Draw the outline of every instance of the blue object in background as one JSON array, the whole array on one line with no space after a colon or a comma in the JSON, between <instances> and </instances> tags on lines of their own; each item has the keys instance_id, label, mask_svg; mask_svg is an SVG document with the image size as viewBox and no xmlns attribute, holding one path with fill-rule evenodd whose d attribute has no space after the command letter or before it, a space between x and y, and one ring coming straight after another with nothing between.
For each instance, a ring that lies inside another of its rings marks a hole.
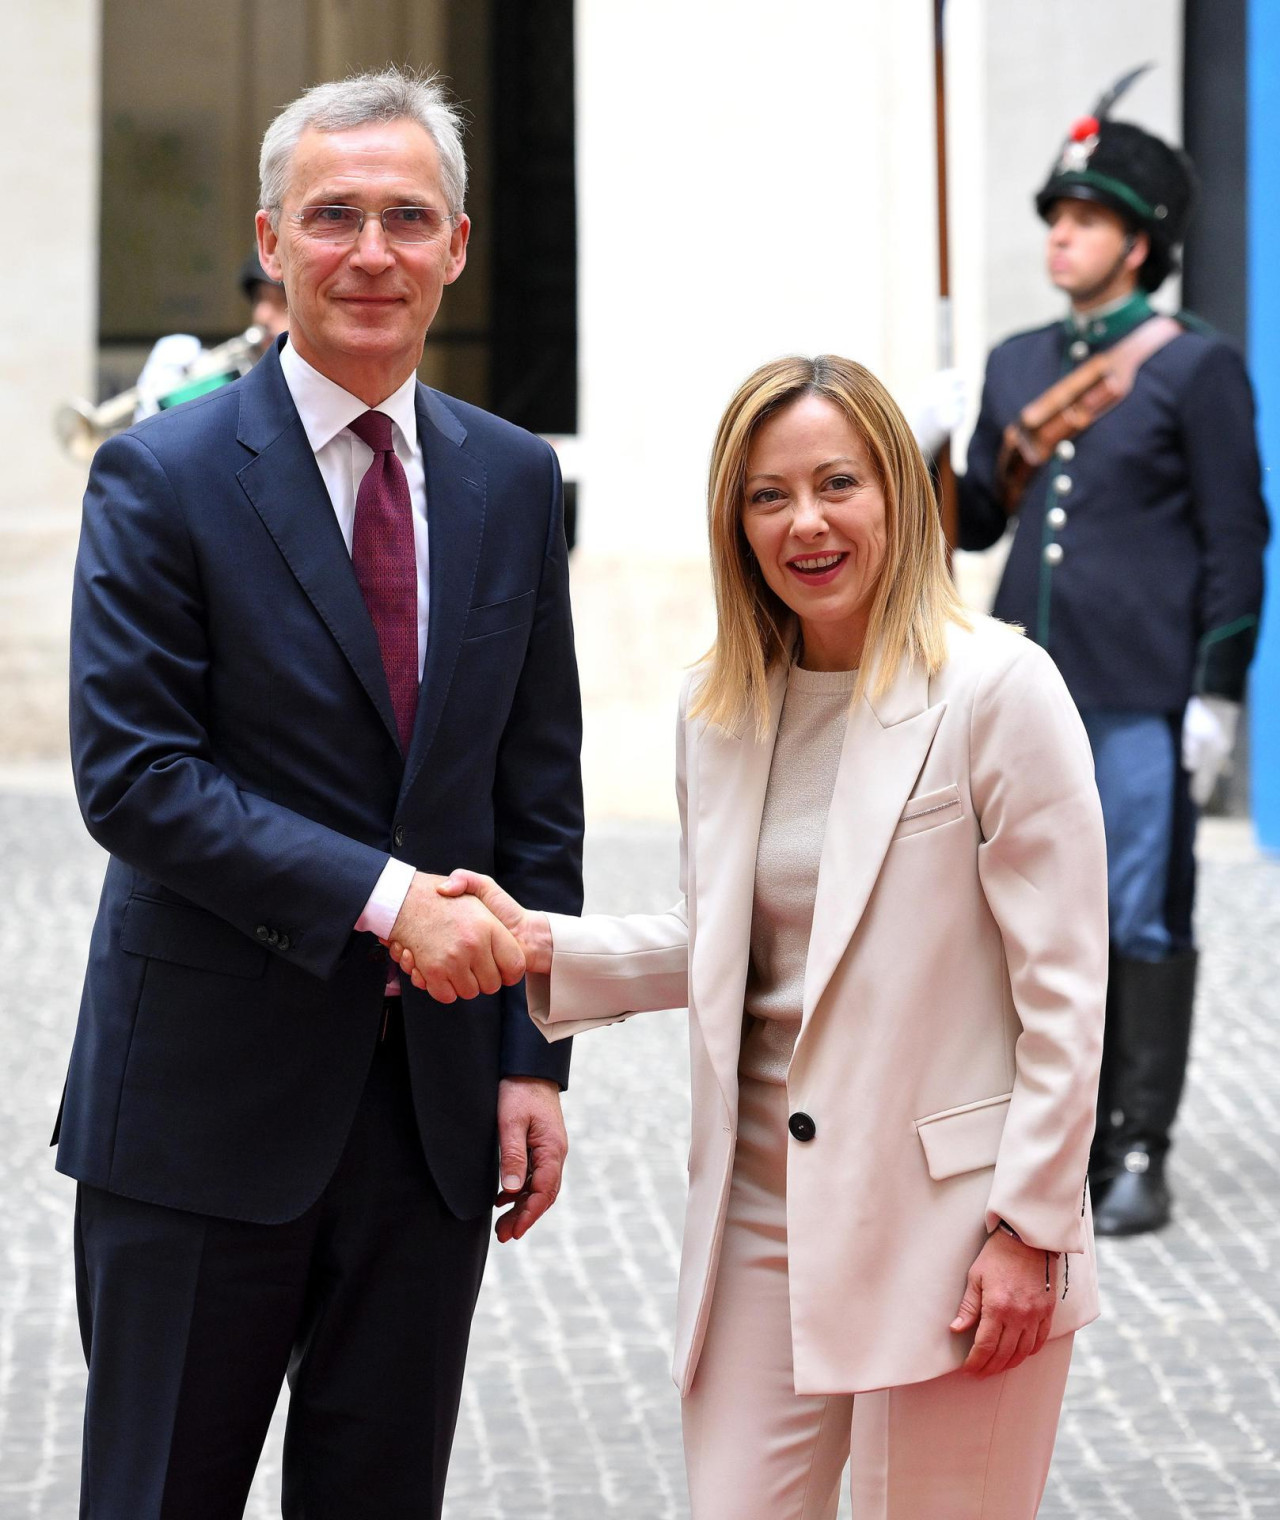
<instances>
[{"instance_id":1,"label":"blue object in background","mask_svg":"<svg viewBox=\"0 0 1280 1520\"><path fill-rule=\"evenodd\" d=\"M1259 442L1264 470L1264 489L1274 531L1267 555L1267 594L1258 649L1250 677L1252 811L1259 842L1267 852L1280 855L1280 534L1276 533L1280 515L1280 311L1280 154L1275 147L1280 140L1280 5L1274 0L1250 0L1248 15L1247 75L1248 97L1248 358L1259 404Z\"/></svg>"}]
</instances>

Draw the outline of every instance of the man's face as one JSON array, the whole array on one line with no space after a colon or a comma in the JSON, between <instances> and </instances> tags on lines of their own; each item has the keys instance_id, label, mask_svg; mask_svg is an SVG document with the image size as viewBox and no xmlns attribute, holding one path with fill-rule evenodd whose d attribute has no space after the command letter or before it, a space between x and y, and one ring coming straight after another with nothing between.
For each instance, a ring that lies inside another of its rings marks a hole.
<instances>
[{"instance_id":1,"label":"man's face","mask_svg":"<svg viewBox=\"0 0 1280 1520\"><path fill-rule=\"evenodd\" d=\"M257 219L261 263L268 274L283 281L288 301L290 341L304 359L355 394L387 385L386 396L419 364L426 332L439 306L444 286L453 282L464 268L470 221L463 215L435 241L417 244L392 243L386 238L376 213L394 206L425 206L446 217L451 210L443 188L437 151L429 134L415 122L403 119L331 133L306 130L294 151L289 184L276 229L261 210ZM343 246L308 238L291 214L315 204L359 207L367 216L358 239Z\"/></svg>"},{"instance_id":2,"label":"man's face","mask_svg":"<svg viewBox=\"0 0 1280 1520\"><path fill-rule=\"evenodd\" d=\"M1092 295L1118 278L1128 281L1136 274L1148 251L1146 234L1137 234L1126 250L1128 230L1120 216L1109 208L1087 200L1065 198L1057 201L1049 208L1046 259L1048 274L1053 284L1072 298Z\"/></svg>"}]
</instances>

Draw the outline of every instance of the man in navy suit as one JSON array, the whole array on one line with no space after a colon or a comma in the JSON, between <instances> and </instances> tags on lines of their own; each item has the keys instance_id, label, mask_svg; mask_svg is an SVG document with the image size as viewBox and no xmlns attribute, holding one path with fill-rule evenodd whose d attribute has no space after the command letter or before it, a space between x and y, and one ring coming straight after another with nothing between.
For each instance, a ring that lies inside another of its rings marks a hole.
<instances>
[{"instance_id":1,"label":"man in navy suit","mask_svg":"<svg viewBox=\"0 0 1280 1520\"><path fill-rule=\"evenodd\" d=\"M244 380L138 426L98 451L86 496L72 626L72 743L79 800L89 831L110 852L60 1122L59 1168L78 1180L75 1265L88 1378L81 1514L97 1520L228 1520L241 1514L282 1379L291 1382L282 1513L313 1520L438 1516L499 1169L502 1240L522 1235L556 1196L566 1144L559 1099L569 1063L526 1019L519 947L474 899L439 896L434 883L459 863L492 873L540 908L580 910L580 720L557 465L547 445L490 415L418 384L414 373L444 288L463 271L469 227L458 119L437 85L393 71L315 88L281 112L264 139L258 237L263 269L287 288L291 331ZM428 972L426 994L391 972L383 943L395 934Z\"/></svg>"}]
</instances>

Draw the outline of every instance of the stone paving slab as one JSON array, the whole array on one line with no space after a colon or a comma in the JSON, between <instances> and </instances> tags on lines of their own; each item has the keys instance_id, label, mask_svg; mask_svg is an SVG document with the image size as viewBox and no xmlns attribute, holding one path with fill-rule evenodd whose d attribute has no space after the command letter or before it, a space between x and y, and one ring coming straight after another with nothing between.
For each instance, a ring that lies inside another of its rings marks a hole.
<instances>
[{"instance_id":1,"label":"stone paving slab","mask_svg":"<svg viewBox=\"0 0 1280 1520\"><path fill-rule=\"evenodd\" d=\"M1239 847L1238 830L1204 865L1201 899L1203 982L1191 1080L1176 1157L1177 1223L1158 1237L1100 1244L1105 1317L1080 1335L1043 1520L1280 1520L1280 866ZM678 1399L667 1375L688 1129L684 1019L668 1012L579 1040L568 1111L573 1147L565 1191L555 1211L520 1246L495 1248L477 1316L446 1511L451 1520L683 1520ZM0 1102L0 1520L63 1520L75 1514L83 1376L70 1271L71 1184L54 1173L46 1146L73 1024L81 967L102 864L64 792L0 790L0 1024L5 1076ZM588 840L589 905L605 911L652 910L671 901L676 849L669 828L613 824ZM279 1419L245 1513L252 1520L278 1515Z\"/></svg>"}]
</instances>

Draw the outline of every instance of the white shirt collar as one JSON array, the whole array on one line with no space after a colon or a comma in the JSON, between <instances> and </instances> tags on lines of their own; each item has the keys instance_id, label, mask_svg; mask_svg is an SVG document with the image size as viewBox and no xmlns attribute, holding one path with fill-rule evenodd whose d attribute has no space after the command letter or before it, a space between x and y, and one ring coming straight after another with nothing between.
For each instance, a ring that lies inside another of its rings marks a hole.
<instances>
[{"instance_id":1,"label":"white shirt collar","mask_svg":"<svg viewBox=\"0 0 1280 1520\"><path fill-rule=\"evenodd\" d=\"M317 454L354 420L370 409L364 401L348 392L312 366L286 341L280 352L281 369L313 452ZM373 408L389 416L401 436L400 441L410 453L417 452L418 442L416 410L416 375L411 373L397 390Z\"/></svg>"}]
</instances>

